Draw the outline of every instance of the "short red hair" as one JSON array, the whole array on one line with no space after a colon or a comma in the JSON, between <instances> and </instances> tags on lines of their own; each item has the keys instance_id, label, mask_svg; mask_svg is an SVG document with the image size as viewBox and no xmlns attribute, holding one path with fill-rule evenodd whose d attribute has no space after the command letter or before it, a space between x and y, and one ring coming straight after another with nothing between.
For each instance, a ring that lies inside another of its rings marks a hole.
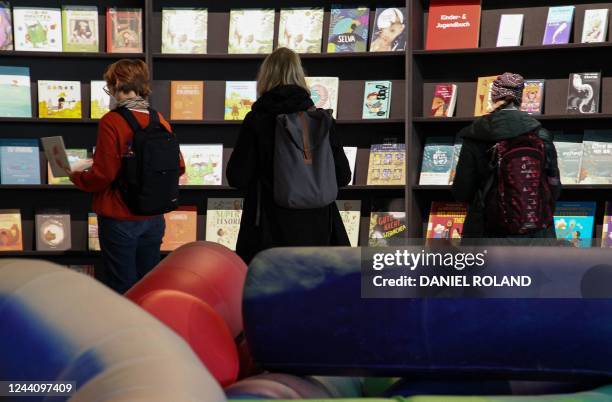
<instances>
[{"instance_id":1,"label":"short red hair","mask_svg":"<svg viewBox=\"0 0 612 402\"><path fill-rule=\"evenodd\" d=\"M149 80L149 70L147 64L138 59L122 59L108 66L103 77L109 88L126 93L133 91L138 95L142 97L147 97L151 92Z\"/></svg>"}]
</instances>

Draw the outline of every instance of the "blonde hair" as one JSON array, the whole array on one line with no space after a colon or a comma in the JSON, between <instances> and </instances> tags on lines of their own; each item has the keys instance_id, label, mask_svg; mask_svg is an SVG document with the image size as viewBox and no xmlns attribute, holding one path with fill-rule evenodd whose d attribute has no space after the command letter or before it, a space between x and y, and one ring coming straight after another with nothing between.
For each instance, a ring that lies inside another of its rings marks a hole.
<instances>
[{"instance_id":1,"label":"blonde hair","mask_svg":"<svg viewBox=\"0 0 612 402\"><path fill-rule=\"evenodd\" d=\"M299 55L293 51L287 48L282 47L277 49L265 58L260 67L257 77L257 94L259 96L280 85L297 85L309 92L309 89L306 83L304 72Z\"/></svg>"}]
</instances>

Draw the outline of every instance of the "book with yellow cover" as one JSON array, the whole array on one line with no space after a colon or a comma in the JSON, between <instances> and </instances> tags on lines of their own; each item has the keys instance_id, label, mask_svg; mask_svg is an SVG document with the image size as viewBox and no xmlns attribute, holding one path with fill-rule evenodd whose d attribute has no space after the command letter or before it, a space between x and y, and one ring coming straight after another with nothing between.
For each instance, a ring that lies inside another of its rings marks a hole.
<instances>
[{"instance_id":1,"label":"book with yellow cover","mask_svg":"<svg viewBox=\"0 0 612 402\"><path fill-rule=\"evenodd\" d=\"M491 99L491 91L493 82L497 79L498 75L492 76L480 77L478 78L474 112L474 116L481 116L489 113L493 111L493 103Z\"/></svg>"},{"instance_id":2,"label":"book with yellow cover","mask_svg":"<svg viewBox=\"0 0 612 402\"><path fill-rule=\"evenodd\" d=\"M185 244L193 242L197 240L197 209L194 205L187 207L181 207L174 211L164 214L166 224L165 233L162 241L161 250L164 251L172 251Z\"/></svg>"},{"instance_id":3,"label":"book with yellow cover","mask_svg":"<svg viewBox=\"0 0 612 402\"><path fill-rule=\"evenodd\" d=\"M227 81L226 85L224 120L244 120L245 116L251 109L251 107L256 100L256 81Z\"/></svg>"},{"instance_id":4,"label":"book with yellow cover","mask_svg":"<svg viewBox=\"0 0 612 402\"><path fill-rule=\"evenodd\" d=\"M351 247L358 247L359 235L361 219L361 200L337 200L336 203L338 208L346 231L349 238Z\"/></svg>"},{"instance_id":5,"label":"book with yellow cover","mask_svg":"<svg viewBox=\"0 0 612 402\"><path fill-rule=\"evenodd\" d=\"M171 81L171 120L203 120L204 85L204 81Z\"/></svg>"},{"instance_id":6,"label":"book with yellow cover","mask_svg":"<svg viewBox=\"0 0 612 402\"><path fill-rule=\"evenodd\" d=\"M107 82L98 80L92 80L90 88L91 88L90 101L91 106L90 115L91 119L101 119L106 113L110 111L110 96L105 92L104 88Z\"/></svg>"},{"instance_id":7,"label":"book with yellow cover","mask_svg":"<svg viewBox=\"0 0 612 402\"><path fill-rule=\"evenodd\" d=\"M38 83L38 96L39 118L66 118L79 119L82 117L81 104L81 87L79 81L54 81L40 80Z\"/></svg>"},{"instance_id":8,"label":"book with yellow cover","mask_svg":"<svg viewBox=\"0 0 612 402\"><path fill-rule=\"evenodd\" d=\"M372 144L370 152L367 181L367 185L404 185L406 168L405 159L406 151L405 144Z\"/></svg>"},{"instance_id":9,"label":"book with yellow cover","mask_svg":"<svg viewBox=\"0 0 612 402\"><path fill-rule=\"evenodd\" d=\"M21 215L19 210L13 209L5 210L0 210L0 251L23 251L22 232L22 228Z\"/></svg>"},{"instance_id":10,"label":"book with yellow cover","mask_svg":"<svg viewBox=\"0 0 612 402\"><path fill-rule=\"evenodd\" d=\"M98 231L98 224L97 215L94 213L88 213L88 247L89 251L100 251L100 245Z\"/></svg>"}]
</instances>

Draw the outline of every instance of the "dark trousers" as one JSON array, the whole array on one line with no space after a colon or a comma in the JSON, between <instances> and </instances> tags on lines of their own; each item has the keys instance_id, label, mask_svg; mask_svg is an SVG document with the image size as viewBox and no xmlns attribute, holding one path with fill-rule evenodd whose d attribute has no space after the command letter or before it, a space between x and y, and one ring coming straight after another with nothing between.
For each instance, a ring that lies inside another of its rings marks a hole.
<instances>
[{"instance_id":1,"label":"dark trousers","mask_svg":"<svg viewBox=\"0 0 612 402\"><path fill-rule=\"evenodd\" d=\"M165 229L165 221L162 215L143 221L130 221L120 220L99 216L98 220L99 238L105 271L100 278L106 285L118 292L123 294L160 262L160 248Z\"/></svg>"}]
</instances>

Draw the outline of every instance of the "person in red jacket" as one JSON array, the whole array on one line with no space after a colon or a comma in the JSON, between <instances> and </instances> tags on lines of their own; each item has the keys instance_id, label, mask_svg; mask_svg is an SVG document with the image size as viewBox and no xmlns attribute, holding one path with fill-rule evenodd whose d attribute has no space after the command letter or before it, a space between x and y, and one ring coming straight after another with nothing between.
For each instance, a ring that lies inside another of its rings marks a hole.
<instances>
[{"instance_id":1,"label":"person in red jacket","mask_svg":"<svg viewBox=\"0 0 612 402\"><path fill-rule=\"evenodd\" d=\"M109 112L102 117L99 124L95 151L91 167L85 171L71 173L70 178L77 188L93 194L93 210L98 216L98 232L105 271L101 278L108 286L121 293L125 292L148 272L157 265L160 259L160 248L165 229L164 216L141 216L132 214L126 205L119 190L114 184L120 170L122 155L126 154L133 138L133 132L122 116L114 112ZM142 127L146 127L149 121L148 103L146 99L150 92L148 67L143 61L124 59L111 64L105 72L106 90L111 97L111 107L128 107ZM170 126L160 113L159 118L161 124L171 132ZM180 167L183 175L185 166L181 156Z\"/></svg>"}]
</instances>

